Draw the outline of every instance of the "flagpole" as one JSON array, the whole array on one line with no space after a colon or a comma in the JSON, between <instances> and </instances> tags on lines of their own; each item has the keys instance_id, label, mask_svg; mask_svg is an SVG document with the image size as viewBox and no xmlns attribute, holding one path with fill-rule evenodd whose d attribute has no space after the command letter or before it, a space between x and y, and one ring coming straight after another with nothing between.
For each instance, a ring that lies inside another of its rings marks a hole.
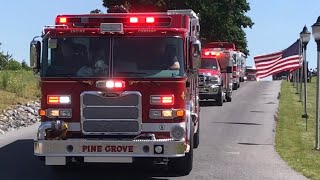
<instances>
[{"instance_id":1,"label":"flagpole","mask_svg":"<svg viewBox=\"0 0 320 180\"><path fill-rule=\"evenodd\" d=\"M301 66L300 69L300 90L299 94L300 92L299 96L300 94L299 98L299 102L302 102L302 87L303 73L303 66Z\"/></svg>"},{"instance_id":2,"label":"flagpole","mask_svg":"<svg viewBox=\"0 0 320 180\"><path fill-rule=\"evenodd\" d=\"M296 74L296 94L299 94L299 74L300 70L298 67Z\"/></svg>"}]
</instances>

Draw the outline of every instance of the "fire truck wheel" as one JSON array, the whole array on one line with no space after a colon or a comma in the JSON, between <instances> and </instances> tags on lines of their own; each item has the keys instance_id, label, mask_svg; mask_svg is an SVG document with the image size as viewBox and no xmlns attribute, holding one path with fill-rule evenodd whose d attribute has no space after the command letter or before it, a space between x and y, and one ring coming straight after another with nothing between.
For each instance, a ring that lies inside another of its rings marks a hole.
<instances>
[{"instance_id":1,"label":"fire truck wheel","mask_svg":"<svg viewBox=\"0 0 320 180\"><path fill-rule=\"evenodd\" d=\"M217 106L223 106L223 102L224 100L222 90L222 89L221 87L217 96L218 98L217 97L216 102Z\"/></svg>"},{"instance_id":2,"label":"fire truck wheel","mask_svg":"<svg viewBox=\"0 0 320 180\"><path fill-rule=\"evenodd\" d=\"M227 95L226 97L226 101L229 102L233 101L232 100L232 96L231 95Z\"/></svg>"},{"instance_id":3,"label":"fire truck wheel","mask_svg":"<svg viewBox=\"0 0 320 180\"><path fill-rule=\"evenodd\" d=\"M237 83L234 83L233 86L233 90L237 90L238 88L238 87Z\"/></svg>"},{"instance_id":4,"label":"fire truck wheel","mask_svg":"<svg viewBox=\"0 0 320 180\"><path fill-rule=\"evenodd\" d=\"M194 133L193 129L191 129L190 142L190 151L187 153L186 153L184 157L175 158L171 158L169 161L169 171L175 174L181 175L183 176L188 175L191 171L193 167L193 155L194 137Z\"/></svg>"}]
</instances>

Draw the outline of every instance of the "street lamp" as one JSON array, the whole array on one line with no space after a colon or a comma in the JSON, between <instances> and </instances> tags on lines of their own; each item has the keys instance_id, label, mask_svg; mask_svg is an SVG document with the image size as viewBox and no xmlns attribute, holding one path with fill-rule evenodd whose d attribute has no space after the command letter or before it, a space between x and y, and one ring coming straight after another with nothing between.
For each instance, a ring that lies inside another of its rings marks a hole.
<instances>
[{"instance_id":1,"label":"street lamp","mask_svg":"<svg viewBox=\"0 0 320 180\"><path fill-rule=\"evenodd\" d=\"M304 108L305 114L301 117L306 119L306 130L307 132L308 122L307 103L307 75L308 69L306 59L306 53L307 45L310 40L311 33L308 30L306 26L305 25L301 33L300 34L300 40L303 46L303 56L304 80ZM300 102L302 98L301 97L302 93L300 93ZM301 88L302 90L302 85Z\"/></svg>"},{"instance_id":2,"label":"street lamp","mask_svg":"<svg viewBox=\"0 0 320 180\"><path fill-rule=\"evenodd\" d=\"M319 149L319 93L320 87L319 89L320 81L320 77L319 79L320 73L320 36L320 16L319 16L316 23L312 25L312 33L314 38L317 45L317 84L316 101L316 123L315 143L316 149Z\"/></svg>"}]
</instances>

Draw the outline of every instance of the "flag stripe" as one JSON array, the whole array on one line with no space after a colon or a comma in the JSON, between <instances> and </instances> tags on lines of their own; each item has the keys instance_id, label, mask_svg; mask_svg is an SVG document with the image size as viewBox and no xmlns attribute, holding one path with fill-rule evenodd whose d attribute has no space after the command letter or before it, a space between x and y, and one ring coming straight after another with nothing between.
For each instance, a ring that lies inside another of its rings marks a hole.
<instances>
[{"instance_id":1,"label":"flag stripe","mask_svg":"<svg viewBox=\"0 0 320 180\"><path fill-rule=\"evenodd\" d=\"M268 58L273 56L282 55L282 51L278 52L277 52L269 54L263 55L255 56L255 58L260 59Z\"/></svg>"},{"instance_id":2,"label":"flag stripe","mask_svg":"<svg viewBox=\"0 0 320 180\"><path fill-rule=\"evenodd\" d=\"M287 65L286 67L279 68L281 69L276 69L268 73L256 75L260 78L264 78L269 76L275 74L285 71L287 71L293 69L298 68L300 67L295 64L291 65Z\"/></svg>"},{"instance_id":3,"label":"flag stripe","mask_svg":"<svg viewBox=\"0 0 320 180\"><path fill-rule=\"evenodd\" d=\"M266 74L275 70L280 69L283 67L294 65L298 67L300 66L295 62L289 62L280 66L274 67L270 69L263 71L258 71L257 74Z\"/></svg>"},{"instance_id":4,"label":"flag stripe","mask_svg":"<svg viewBox=\"0 0 320 180\"><path fill-rule=\"evenodd\" d=\"M292 56L285 58L276 60L269 63L270 64L263 63L265 64L256 63L256 68L260 70L268 69L273 67L277 65L278 64L282 64L286 62L287 61L297 61L298 64L299 62L299 58L300 60L299 56Z\"/></svg>"},{"instance_id":5,"label":"flag stripe","mask_svg":"<svg viewBox=\"0 0 320 180\"><path fill-rule=\"evenodd\" d=\"M262 58L258 58L254 57L254 61L257 62L269 62L267 61L277 59L282 57L281 53L280 55L276 54L278 55L274 55L269 57Z\"/></svg>"}]
</instances>

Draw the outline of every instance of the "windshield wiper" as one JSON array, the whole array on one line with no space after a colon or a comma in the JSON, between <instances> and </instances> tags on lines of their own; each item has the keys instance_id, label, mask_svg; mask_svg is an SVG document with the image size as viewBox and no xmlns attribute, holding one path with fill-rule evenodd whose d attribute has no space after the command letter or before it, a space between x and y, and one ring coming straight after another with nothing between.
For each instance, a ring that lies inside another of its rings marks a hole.
<instances>
[{"instance_id":1,"label":"windshield wiper","mask_svg":"<svg viewBox=\"0 0 320 180\"><path fill-rule=\"evenodd\" d=\"M91 84L90 82L92 81L88 80L90 81L79 80L75 78L79 78L77 77L71 77L71 75L70 75L65 76L69 79L67 80L73 80L81 84L86 85L92 85L93 81Z\"/></svg>"},{"instance_id":2,"label":"windshield wiper","mask_svg":"<svg viewBox=\"0 0 320 180\"><path fill-rule=\"evenodd\" d=\"M145 72L116 72L119 73L132 74L148 74Z\"/></svg>"}]
</instances>

